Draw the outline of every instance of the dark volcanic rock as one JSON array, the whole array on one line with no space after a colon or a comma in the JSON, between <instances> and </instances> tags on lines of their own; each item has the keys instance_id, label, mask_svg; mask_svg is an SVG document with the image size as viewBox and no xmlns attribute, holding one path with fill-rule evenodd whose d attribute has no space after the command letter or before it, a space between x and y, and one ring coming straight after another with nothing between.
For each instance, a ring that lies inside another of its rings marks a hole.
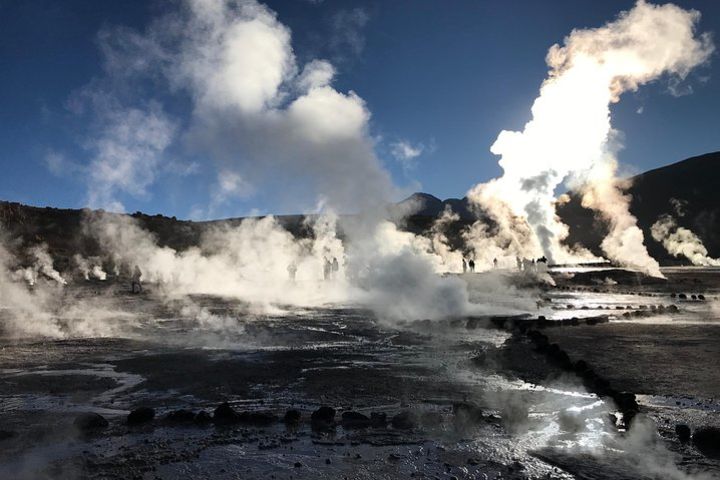
<instances>
[{"instance_id":1,"label":"dark volcanic rock","mask_svg":"<svg viewBox=\"0 0 720 480\"><path fill-rule=\"evenodd\" d=\"M328 406L322 406L311 414L311 423L313 428L318 429L332 428L335 424L335 418L336 410Z\"/></svg>"},{"instance_id":2,"label":"dark volcanic rock","mask_svg":"<svg viewBox=\"0 0 720 480\"><path fill-rule=\"evenodd\" d=\"M456 420L465 423L479 423L483 418L483 413L480 407L469 403L461 402L453 403L453 412L456 418Z\"/></svg>"},{"instance_id":3,"label":"dark volcanic rock","mask_svg":"<svg viewBox=\"0 0 720 480\"><path fill-rule=\"evenodd\" d=\"M411 412L406 410L401 412L394 416L391 420L391 424L394 429L398 429L405 430L414 428L416 426L417 422L416 416Z\"/></svg>"},{"instance_id":4,"label":"dark volcanic rock","mask_svg":"<svg viewBox=\"0 0 720 480\"><path fill-rule=\"evenodd\" d=\"M718 459L720 456L720 428L714 427L703 427L696 430L692 437L693 443L698 450L705 456Z\"/></svg>"},{"instance_id":5,"label":"dark volcanic rock","mask_svg":"<svg viewBox=\"0 0 720 480\"><path fill-rule=\"evenodd\" d=\"M294 409L289 409L285 414L283 419L285 424L290 425L296 425L300 423L301 417L301 412Z\"/></svg>"},{"instance_id":6,"label":"dark volcanic rock","mask_svg":"<svg viewBox=\"0 0 720 480\"><path fill-rule=\"evenodd\" d=\"M212 417L208 412L204 411L199 411L195 417L194 422L200 424L204 424L212 422Z\"/></svg>"},{"instance_id":7,"label":"dark volcanic rock","mask_svg":"<svg viewBox=\"0 0 720 480\"><path fill-rule=\"evenodd\" d=\"M93 412L85 412L87 413L82 413L76 417L73 423L75 427L82 431L86 431L102 429L107 427L109 423L103 416Z\"/></svg>"},{"instance_id":8,"label":"dark volcanic rock","mask_svg":"<svg viewBox=\"0 0 720 480\"><path fill-rule=\"evenodd\" d=\"M691 436L691 430L689 426L684 424L676 424L675 431L678 438L683 444L689 441Z\"/></svg>"},{"instance_id":9,"label":"dark volcanic rock","mask_svg":"<svg viewBox=\"0 0 720 480\"><path fill-rule=\"evenodd\" d=\"M213 421L218 424L225 424L236 423L238 420L238 415L236 411L226 402L225 402L215 408L213 415Z\"/></svg>"},{"instance_id":10,"label":"dark volcanic rock","mask_svg":"<svg viewBox=\"0 0 720 480\"><path fill-rule=\"evenodd\" d=\"M136 409L131 411L127 418L127 425L138 425L142 424L147 423L153 420L155 416L155 410L151 408L147 407L140 407Z\"/></svg>"},{"instance_id":11,"label":"dark volcanic rock","mask_svg":"<svg viewBox=\"0 0 720 480\"><path fill-rule=\"evenodd\" d=\"M341 423L344 428L365 428L370 426L371 422L370 418L365 415L361 413L352 411L348 411L343 413L341 419Z\"/></svg>"}]
</instances>

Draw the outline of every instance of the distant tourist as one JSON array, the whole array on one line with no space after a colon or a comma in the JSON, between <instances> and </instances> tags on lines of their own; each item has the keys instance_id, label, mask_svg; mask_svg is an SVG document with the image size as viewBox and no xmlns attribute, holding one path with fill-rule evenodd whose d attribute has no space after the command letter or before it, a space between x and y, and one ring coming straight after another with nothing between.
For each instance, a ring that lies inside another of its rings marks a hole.
<instances>
[{"instance_id":1,"label":"distant tourist","mask_svg":"<svg viewBox=\"0 0 720 480\"><path fill-rule=\"evenodd\" d=\"M469 268L470 272L474 272L475 267L475 263L473 259L470 259L468 263Z\"/></svg>"},{"instance_id":2,"label":"distant tourist","mask_svg":"<svg viewBox=\"0 0 720 480\"><path fill-rule=\"evenodd\" d=\"M295 262L293 261L288 265L287 269L289 276L290 280L294 282L295 280L297 270L297 266Z\"/></svg>"},{"instance_id":3,"label":"distant tourist","mask_svg":"<svg viewBox=\"0 0 720 480\"><path fill-rule=\"evenodd\" d=\"M324 278L325 280L329 280L331 278L332 272L332 264L325 256L324 261L324 266L323 270Z\"/></svg>"},{"instance_id":4,"label":"distant tourist","mask_svg":"<svg viewBox=\"0 0 720 480\"><path fill-rule=\"evenodd\" d=\"M336 257L333 257L332 264L332 278L335 279L339 270L339 263Z\"/></svg>"},{"instance_id":5,"label":"distant tourist","mask_svg":"<svg viewBox=\"0 0 720 480\"><path fill-rule=\"evenodd\" d=\"M493 268L497 269L498 265L498 262L497 258L494 258L493 261Z\"/></svg>"},{"instance_id":6,"label":"distant tourist","mask_svg":"<svg viewBox=\"0 0 720 480\"><path fill-rule=\"evenodd\" d=\"M522 261L522 267L523 271L528 272L531 270L531 263L532 263L529 259L525 258L523 258Z\"/></svg>"},{"instance_id":7,"label":"distant tourist","mask_svg":"<svg viewBox=\"0 0 720 480\"><path fill-rule=\"evenodd\" d=\"M463 273L466 273L467 271L467 264L465 259L463 257L462 262L462 269Z\"/></svg>"},{"instance_id":8,"label":"distant tourist","mask_svg":"<svg viewBox=\"0 0 720 480\"><path fill-rule=\"evenodd\" d=\"M139 266L135 265L133 271L131 282L131 293L138 294L142 292L142 286L141 282L142 276L142 272Z\"/></svg>"}]
</instances>

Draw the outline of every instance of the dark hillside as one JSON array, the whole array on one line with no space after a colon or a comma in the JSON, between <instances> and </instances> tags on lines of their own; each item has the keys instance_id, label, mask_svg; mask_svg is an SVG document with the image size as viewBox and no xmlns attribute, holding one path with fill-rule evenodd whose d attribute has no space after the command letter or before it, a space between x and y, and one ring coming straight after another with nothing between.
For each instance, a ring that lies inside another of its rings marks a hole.
<instances>
[{"instance_id":1,"label":"dark hillside","mask_svg":"<svg viewBox=\"0 0 720 480\"><path fill-rule=\"evenodd\" d=\"M679 225L691 230L702 240L712 257L720 257L720 151L691 158L643 173L632 178L632 185L627 191L632 196L631 211L638 219L638 223L644 233L647 247L651 255L663 263L675 263L679 260L668 255L662 245L652 239L650 228L662 214L672 214ZM570 236L568 240L571 244L578 242L600 254L599 244L604 235L605 228L594 220L592 212L583 208L578 197L571 194L571 201L557 209L562 220L570 226Z\"/></svg>"}]
</instances>

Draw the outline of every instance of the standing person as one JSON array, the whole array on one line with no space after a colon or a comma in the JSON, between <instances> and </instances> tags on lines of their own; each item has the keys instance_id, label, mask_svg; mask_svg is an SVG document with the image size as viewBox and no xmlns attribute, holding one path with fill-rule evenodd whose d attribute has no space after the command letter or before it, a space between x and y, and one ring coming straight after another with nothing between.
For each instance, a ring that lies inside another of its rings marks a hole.
<instances>
[{"instance_id":1,"label":"standing person","mask_svg":"<svg viewBox=\"0 0 720 480\"><path fill-rule=\"evenodd\" d=\"M497 269L498 265L498 262L497 258L494 258L493 263L493 268L496 269Z\"/></svg>"},{"instance_id":2,"label":"standing person","mask_svg":"<svg viewBox=\"0 0 720 480\"><path fill-rule=\"evenodd\" d=\"M141 278L142 280L142 272L138 265L135 265L133 271L131 282L131 293L141 293L142 291Z\"/></svg>"},{"instance_id":3,"label":"standing person","mask_svg":"<svg viewBox=\"0 0 720 480\"><path fill-rule=\"evenodd\" d=\"M332 266L329 260L325 257L324 258L324 266L323 270L324 276L324 280L329 280L331 273Z\"/></svg>"},{"instance_id":4,"label":"standing person","mask_svg":"<svg viewBox=\"0 0 720 480\"><path fill-rule=\"evenodd\" d=\"M474 272L475 264L474 260L472 259L470 259L468 263L468 264L470 271L470 272Z\"/></svg>"},{"instance_id":5,"label":"standing person","mask_svg":"<svg viewBox=\"0 0 720 480\"><path fill-rule=\"evenodd\" d=\"M336 257L333 257L332 264L332 275L333 279L337 277L337 274L339 270L339 263Z\"/></svg>"},{"instance_id":6,"label":"standing person","mask_svg":"<svg viewBox=\"0 0 720 480\"><path fill-rule=\"evenodd\" d=\"M462 261L462 269L463 273L466 273L467 271L467 264L465 258L463 258Z\"/></svg>"},{"instance_id":7,"label":"standing person","mask_svg":"<svg viewBox=\"0 0 720 480\"><path fill-rule=\"evenodd\" d=\"M287 269L289 276L290 279L293 283L295 280L297 270L297 266L295 262L293 261L288 265Z\"/></svg>"}]
</instances>

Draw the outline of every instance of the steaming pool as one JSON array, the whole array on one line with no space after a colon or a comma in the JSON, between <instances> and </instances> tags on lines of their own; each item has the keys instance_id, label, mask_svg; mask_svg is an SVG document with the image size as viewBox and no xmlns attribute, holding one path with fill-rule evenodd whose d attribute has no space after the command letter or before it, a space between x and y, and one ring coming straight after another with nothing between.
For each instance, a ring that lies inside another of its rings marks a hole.
<instances>
[{"instance_id":1,"label":"steaming pool","mask_svg":"<svg viewBox=\"0 0 720 480\"><path fill-rule=\"evenodd\" d=\"M58 338L3 338L0 344L0 405L3 421L0 431L0 478L219 478L371 479L418 478L555 478L560 479L717 478L720 463L691 442L682 443L674 432L677 423L696 428L719 425L720 384L715 365L720 358L717 271L669 269L669 282L663 285L576 283L565 272L554 274L556 287L522 287L536 306L513 318L513 327L489 318L387 323L363 308L278 308L263 313L236 300L206 296L168 299L155 295L152 288L142 295L129 295L121 285L68 287L67 295L92 300L102 287L108 300L92 318L77 311L63 321L81 322L85 333ZM542 316L553 324L540 329L574 361L582 359L617 390L634 393L640 408L629 429L623 428L614 400L594 392L575 373L559 368L534 346L518 325ZM180 410L211 413L225 401L237 412L263 414L227 423L172 420L167 416ZM341 421L343 413L386 414L388 425L357 428ZM95 411L109 421L106 428L88 431L74 426L78 414ZM336 427L316 429L309 417L322 405L336 409ZM154 408L154 420L128 426L127 415L138 407ZM282 419L291 408L301 412L300 423L287 425ZM679 292L705 295L705 301L677 298Z\"/></svg>"}]
</instances>

